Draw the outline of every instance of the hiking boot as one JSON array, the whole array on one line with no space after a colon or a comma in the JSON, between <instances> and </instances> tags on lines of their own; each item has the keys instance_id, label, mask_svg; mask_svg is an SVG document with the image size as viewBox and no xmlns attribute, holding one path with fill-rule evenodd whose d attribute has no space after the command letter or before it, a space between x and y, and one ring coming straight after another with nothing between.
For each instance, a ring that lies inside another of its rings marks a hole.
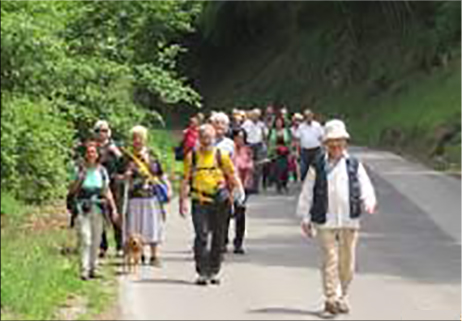
<instances>
[{"instance_id":1,"label":"hiking boot","mask_svg":"<svg viewBox=\"0 0 462 321\"><path fill-rule=\"evenodd\" d=\"M335 315L339 314L339 312L337 302L333 301L326 301L325 306L324 312L329 313L327 314Z\"/></svg>"},{"instance_id":2,"label":"hiking boot","mask_svg":"<svg viewBox=\"0 0 462 321\"><path fill-rule=\"evenodd\" d=\"M154 267L161 267L161 262L159 258L155 257L151 257L150 260L150 265Z\"/></svg>"},{"instance_id":3,"label":"hiking boot","mask_svg":"<svg viewBox=\"0 0 462 321\"><path fill-rule=\"evenodd\" d=\"M221 281L219 277L217 277L219 276L215 274L211 276L210 279L209 278L211 284L214 285L220 285Z\"/></svg>"},{"instance_id":4,"label":"hiking boot","mask_svg":"<svg viewBox=\"0 0 462 321\"><path fill-rule=\"evenodd\" d=\"M94 270L91 270L89 273L89 278L94 279L99 279L103 277Z\"/></svg>"},{"instance_id":5,"label":"hiking boot","mask_svg":"<svg viewBox=\"0 0 462 321\"><path fill-rule=\"evenodd\" d=\"M337 305L337 309L340 314L349 314L350 310L350 307L347 300L345 298L341 298L343 299L339 299L336 303Z\"/></svg>"},{"instance_id":6,"label":"hiking boot","mask_svg":"<svg viewBox=\"0 0 462 321\"><path fill-rule=\"evenodd\" d=\"M241 247L236 248L234 250L234 254L243 255L245 254L245 252L243 248Z\"/></svg>"},{"instance_id":7,"label":"hiking boot","mask_svg":"<svg viewBox=\"0 0 462 321\"><path fill-rule=\"evenodd\" d=\"M207 285L207 281L208 281L206 277L204 276L199 276L196 280L196 284L201 286L205 286Z\"/></svg>"}]
</instances>

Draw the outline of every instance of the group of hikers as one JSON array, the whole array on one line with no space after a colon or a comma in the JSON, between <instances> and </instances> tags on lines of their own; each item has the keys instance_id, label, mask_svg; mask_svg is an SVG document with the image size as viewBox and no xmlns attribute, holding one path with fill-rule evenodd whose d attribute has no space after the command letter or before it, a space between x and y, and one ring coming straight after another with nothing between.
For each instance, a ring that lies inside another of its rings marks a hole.
<instances>
[{"instance_id":1,"label":"group of hikers","mask_svg":"<svg viewBox=\"0 0 462 321\"><path fill-rule=\"evenodd\" d=\"M269 106L263 112L257 108L249 110L234 109L229 115L224 112L212 112L206 117L201 113L191 117L189 125L183 132L182 144L174 150L176 159L185 163L179 198L180 215L184 217L191 213L195 236L193 245L198 285L220 284L220 272L224 254L228 251L230 222L235 219L234 254L245 254L244 239L246 232L247 203L249 196L275 186L278 193L288 192L290 180L297 184L303 182L297 208L303 233L308 237L317 237L321 245L323 286L326 298L325 311L332 314L348 313L347 293L353 276L361 212L375 213L376 204L375 193L370 180L362 164L347 152L347 144L350 137L343 122L337 119L331 120L322 125L316 120L313 112L306 108L303 113L290 114L284 106L277 107ZM94 138L85 144L85 159L76 162L68 197L68 207L78 228L81 252L81 277L85 280L95 277L98 259L104 257L108 247L105 221L110 222L114 229L117 255L123 256L124 243L130 235L136 234L142 237L144 245L149 245L151 250L149 260L143 255L142 262L160 266L159 247L163 240L163 228L166 216L165 204L171 200L173 193L171 184L158 158L147 146L148 130L142 126L136 126L131 130L132 146L118 147L111 138L111 130L107 121L98 121L93 128Z\"/></svg>"}]
</instances>

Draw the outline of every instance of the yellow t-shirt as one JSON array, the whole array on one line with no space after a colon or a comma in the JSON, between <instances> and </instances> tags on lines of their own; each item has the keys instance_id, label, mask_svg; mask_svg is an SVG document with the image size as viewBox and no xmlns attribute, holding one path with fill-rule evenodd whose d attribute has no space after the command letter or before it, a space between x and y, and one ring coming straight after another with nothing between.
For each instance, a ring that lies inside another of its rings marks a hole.
<instances>
[{"instance_id":1,"label":"yellow t-shirt","mask_svg":"<svg viewBox=\"0 0 462 321\"><path fill-rule=\"evenodd\" d=\"M235 174L234 166L230 157L227 153L221 152L221 168L217 161L218 157L215 156L216 148L208 151L197 150L195 156L196 160L195 169L192 174L192 190L191 197L194 199L200 199L204 201L210 201L211 199L206 197L202 197L198 194L207 195L212 195L216 192L218 188L225 187L226 183L225 174L229 177ZM184 171L185 177L190 177L192 164L192 152L185 158L184 167Z\"/></svg>"}]
</instances>

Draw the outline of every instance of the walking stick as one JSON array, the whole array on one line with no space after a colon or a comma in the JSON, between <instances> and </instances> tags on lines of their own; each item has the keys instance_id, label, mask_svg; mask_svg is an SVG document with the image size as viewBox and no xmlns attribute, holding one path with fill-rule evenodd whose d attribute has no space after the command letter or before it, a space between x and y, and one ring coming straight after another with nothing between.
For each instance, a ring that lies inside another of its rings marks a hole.
<instances>
[{"instance_id":1,"label":"walking stick","mask_svg":"<svg viewBox=\"0 0 462 321\"><path fill-rule=\"evenodd\" d=\"M125 244L127 237L127 221L128 201L129 183L128 179L124 179L123 184L123 200L121 218L122 216L122 244Z\"/></svg>"}]
</instances>

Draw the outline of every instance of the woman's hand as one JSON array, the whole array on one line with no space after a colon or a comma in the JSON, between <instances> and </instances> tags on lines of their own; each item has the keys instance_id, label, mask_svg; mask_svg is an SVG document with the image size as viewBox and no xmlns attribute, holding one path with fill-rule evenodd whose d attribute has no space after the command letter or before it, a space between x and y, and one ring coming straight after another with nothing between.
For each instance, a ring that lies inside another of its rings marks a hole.
<instances>
[{"instance_id":1,"label":"woman's hand","mask_svg":"<svg viewBox=\"0 0 462 321\"><path fill-rule=\"evenodd\" d=\"M121 217L117 210L113 210L112 213L112 221L115 222L115 223L117 227L121 227Z\"/></svg>"}]
</instances>

